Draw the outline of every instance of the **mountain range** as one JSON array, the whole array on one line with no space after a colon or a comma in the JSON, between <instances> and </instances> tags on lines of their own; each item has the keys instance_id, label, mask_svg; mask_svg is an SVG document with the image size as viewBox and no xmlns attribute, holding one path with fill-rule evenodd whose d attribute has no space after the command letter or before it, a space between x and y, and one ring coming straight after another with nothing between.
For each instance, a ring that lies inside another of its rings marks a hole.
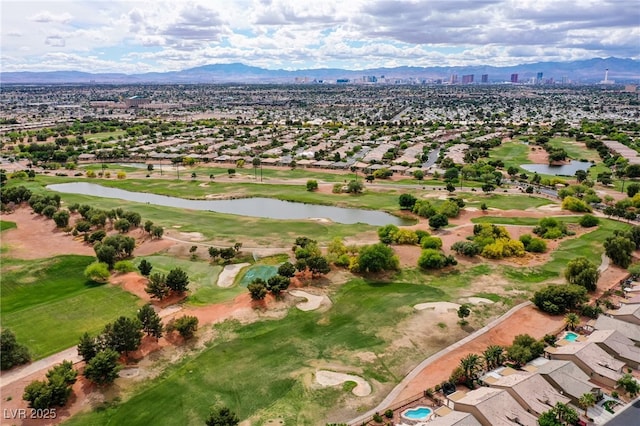
<instances>
[{"instance_id":1,"label":"mountain range","mask_svg":"<svg viewBox=\"0 0 640 426\"><path fill-rule=\"evenodd\" d=\"M355 70L324 68L289 71L280 69L276 70L260 68L239 63L206 65L177 71L135 74L113 73L93 73L74 71L31 72L27 71L11 72L0 72L0 84L188 84L207 83L211 84L234 83L275 83L282 84L298 82L334 82L338 80L362 81L365 76L372 76L379 80L384 77L386 82L413 80L422 81L449 80L452 75L457 75L460 83L463 75L474 74L474 82L480 82L481 75L487 74L489 82L509 82L512 74L518 74L519 81L527 81L532 78L536 78L538 73L543 73L543 80L552 78L556 81L566 80L578 83L597 83L605 79L605 71L609 70L607 79L622 83L638 83L640 79L640 60L609 57L567 62L542 62L503 67L489 66L421 67L405 66L390 68L378 68Z\"/></svg>"}]
</instances>

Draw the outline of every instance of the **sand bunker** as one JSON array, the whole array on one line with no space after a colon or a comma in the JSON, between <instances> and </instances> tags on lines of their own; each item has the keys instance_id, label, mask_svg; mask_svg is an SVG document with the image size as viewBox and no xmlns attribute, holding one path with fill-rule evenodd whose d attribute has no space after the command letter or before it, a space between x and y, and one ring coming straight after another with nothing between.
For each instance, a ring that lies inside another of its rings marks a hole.
<instances>
[{"instance_id":1,"label":"sand bunker","mask_svg":"<svg viewBox=\"0 0 640 426\"><path fill-rule=\"evenodd\" d=\"M181 232L180 235L183 238L189 241L202 241L205 239L202 233L198 232Z\"/></svg>"},{"instance_id":2,"label":"sand bunker","mask_svg":"<svg viewBox=\"0 0 640 426\"><path fill-rule=\"evenodd\" d=\"M495 303L491 300L486 298L474 297L470 297L466 299L468 302L475 305L480 304L491 304Z\"/></svg>"},{"instance_id":3,"label":"sand bunker","mask_svg":"<svg viewBox=\"0 0 640 426\"><path fill-rule=\"evenodd\" d=\"M304 291L298 290L292 290L288 292L293 296L307 299L307 301L298 303L296 306L299 309L303 311L310 311L318 309L322 304L330 303L330 300L326 296L322 296L314 295Z\"/></svg>"},{"instance_id":4,"label":"sand bunker","mask_svg":"<svg viewBox=\"0 0 640 426\"><path fill-rule=\"evenodd\" d=\"M225 266L223 270L220 274L218 278L217 285L223 288L227 288L232 286L235 278L243 267L251 265L248 263L241 263L237 264L233 264Z\"/></svg>"},{"instance_id":5,"label":"sand bunker","mask_svg":"<svg viewBox=\"0 0 640 426\"><path fill-rule=\"evenodd\" d=\"M544 205L537 207L537 210L542 211L558 211L556 212L562 211L562 209L561 205L555 204L546 204L548 205Z\"/></svg>"},{"instance_id":6,"label":"sand bunker","mask_svg":"<svg viewBox=\"0 0 640 426\"><path fill-rule=\"evenodd\" d=\"M435 313L439 313L444 314L452 310L456 310L461 306L455 303L449 302L429 302L427 303L423 303L414 305L414 309L419 310L430 310L428 309L434 310Z\"/></svg>"},{"instance_id":7,"label":"sand bunker","mask_svg":"<svg viewBox=\"0 0 640 426\"><path fill-rule=\"evenodd\" d=\"M316 373L316 382L323 386L335 386L350 381L354 382L358 385L351 391L354 395L362 397L371 394L371 387L367 381L358 376L341 373L325 370L318 370Z\"/></svg>"}]
</instances>

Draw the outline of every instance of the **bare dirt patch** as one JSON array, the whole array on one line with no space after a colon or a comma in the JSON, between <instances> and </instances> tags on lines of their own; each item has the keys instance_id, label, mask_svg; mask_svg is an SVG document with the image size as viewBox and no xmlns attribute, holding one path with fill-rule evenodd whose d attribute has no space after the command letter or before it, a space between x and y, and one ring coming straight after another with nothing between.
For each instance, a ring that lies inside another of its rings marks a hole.
<instances>
[{"instance_id":1,"label":"bare dirt patch","mask_svg":"<svg viewBox=\"0 0 640 426\"><path fill-rule=\"evenodd\" d=\"M548 154L541 146L529 145L529 149L528 158L532 163L539 164L548 164L549 160Z\"/></svg>"}]
</instances>

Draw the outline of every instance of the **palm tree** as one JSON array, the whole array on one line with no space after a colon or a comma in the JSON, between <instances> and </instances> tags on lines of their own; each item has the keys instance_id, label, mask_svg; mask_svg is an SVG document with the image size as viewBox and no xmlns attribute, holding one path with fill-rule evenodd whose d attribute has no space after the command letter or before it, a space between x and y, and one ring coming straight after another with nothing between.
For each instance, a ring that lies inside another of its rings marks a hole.
<instances>
[{"instance_id":1,"label":"palm tree","mask_svg":"<svg viewBox=\"0 0 640 426\"><path fill-rule=\"evenodd\" d=\"M486 348L482 355L484 359L486 366L487 370L493 369L501 365L504 361L504 347L497 345L491 345Z\"/></svg>"},{"instance_id":2,"label":"palm tree","mask_svg":"<svg viewBox=\"0 0 640 426\"><path fill-rule=\"evenodd\" d=\"M476 379L477 375L480 370L482 362L482 358L476 354L469 354L460 360L460 366L464 372L465 376L467 379L467 386L473 389L473 383Z\"/></svg>"},{"instance_id":3,"label":"palm tree","mask_svg":"<svg viewBox=\"0 0 640 426\"><path fill-rule=\"evenodd\" d=\"M564 318L564 321L567 327L571 330L575 330L575 329L580 323L580 318L577 314L573 313L567 313Z\"/></svg>"},{"instance_id":4,"label":"palm tree","mask_svg":"<svg viewBox=\"0 0 640 426\"><path fill-rule=\"evenodd\" d=\"M578 403L585 411L584 415L588 418L587 412L589 407L591 407L595 405L596 401L595 397L591 392L587 392L580 396Z\"/></svg>"},{"instance_id":5,"label":"palm tree","mask_svg":"<svg viewBox=\"0 0 640 426\"><path fill-rule=\"evenodd\" d=\"M553 409L555 415L558 421L562 424L574 424L578 419L578 415L576 411L568 405L560 402L557 402Z\"/></svg>"}]
</instances>

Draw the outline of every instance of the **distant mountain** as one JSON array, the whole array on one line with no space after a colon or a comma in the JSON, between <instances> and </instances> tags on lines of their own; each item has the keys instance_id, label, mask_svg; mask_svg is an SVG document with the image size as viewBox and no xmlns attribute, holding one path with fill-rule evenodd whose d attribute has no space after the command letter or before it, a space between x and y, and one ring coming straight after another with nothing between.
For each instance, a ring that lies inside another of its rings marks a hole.
<instances>
[{"instance_id":1,"label":"distant mountain","mask_svg":"<svg viewBox=\"0 0 640 426\"><path fill-rule=\"evenodd\" d=\"M604 79L605 70L609 70L609 80L614 80L619 83L640 81L640 61L636 60L610 57L568 62L543 62L504 67L484 66L420 67L405 66L393 68L379 68L360 70L328 69L310 69L293 71L264 69L239 63L206 65L179 71L136 74L110 73L90 73L75 71L31 72L0 72L0 84L125 84L148 83L168 84L219 83L292 83L296 81L316 82L342 79L354 81L370 75L379 79L384 76L387 81L407 80L430 81L441 79L447 82L452 75L457 75L460 83L463 75L474 74L474 82L479 82L482 74L487 74L490 82L510 81L511 74L518 74L519 81L527 81L542 72L544 79L553 78L556 82L564 79L580 83L597 83Z\"/></svg>"}]
</instances>

